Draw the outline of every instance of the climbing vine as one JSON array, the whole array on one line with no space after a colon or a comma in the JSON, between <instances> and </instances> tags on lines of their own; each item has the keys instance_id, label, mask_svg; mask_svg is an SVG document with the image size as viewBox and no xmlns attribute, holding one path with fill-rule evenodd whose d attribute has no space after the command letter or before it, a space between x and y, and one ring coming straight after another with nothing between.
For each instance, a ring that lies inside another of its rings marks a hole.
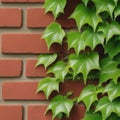
<instances>
[{"instance_id":1,"label":"climbing vine","mask_svg":"<svg viewBox=\"0 0 120 120\"><path fill-rule=\"evenodd\" d=\"M64 46L63 42L66 42L68 46L68 49L64 58L60 59L57 54L42 54L38 56L38 60L36 66L43 64L47 70L47 74L52 73L53 76L46 77L41 80L38 85L37 92L43 91L48 100L53 91L57 91L59 94L59 85L69 78L73 80L75 79L79 80L83 79L84 85L86 85L79 96L75 98L71 98L68 96L72 95L72 91L67 93L64 97L60 94L55 96L51 99L46 112L50 110L52 111L52 118L53 120L57 117L61 119L65 114L69 119L70 112L75 104L84 103L86 108L86 112L82 120L116 120L120 119L120 83L119 79L120 75L120 19L119 21L120 13L120 0L82 0L76 7L73 12L69 17L70 19L74 19L76 23L78 29L67 32L63 29L59 23L55 22L51 23L45 30L43 36L46 42L49 50L54 43L57 43ZM69 1L65 0L46 0L44 5L46 12L52 12L55 21L59 15L64 14L64 12L67 2L69 5ZM90 84L86 84L89 79L98 79L98 85ZM101 45L104 52L102 55L95 47ZM74 49L74 52L69 52L70 49Z\"/></svg>"}]
</instances>

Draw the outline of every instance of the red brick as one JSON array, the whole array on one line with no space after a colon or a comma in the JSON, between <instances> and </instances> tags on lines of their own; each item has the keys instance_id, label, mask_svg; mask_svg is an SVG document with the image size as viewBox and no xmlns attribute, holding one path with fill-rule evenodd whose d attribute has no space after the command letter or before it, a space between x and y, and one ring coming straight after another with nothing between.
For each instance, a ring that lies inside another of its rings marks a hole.
<instances>
[{"instance_id":1,"label":"red brick","mask_svg":"<svg viewBox=\"0 0 120 120\"><path fill-rule=\"evenodd\" d=\"M25 73L27 77L45 77L46 75L46 71L44 67L45 66L40 65L42 66L36 67L35 68L35 63L36 65L37 60L27 60L26 63L26 73Z\"/></svg>"},{"instance_id":2,"label":"red brick","mask_svg":"<svg viewBox=\"0 0 120 120\"><path fill-rule=\"evenodd\" d=\"M46 115L44 114L47 107L47 105L32 105L28 106L28 111L27 112L28 116L28 120L51 120L52 119L51 112L48 112ZM85 112L85 107L82 105L78 105L80 106L74 106L71 112L70 117L69 119L65 118L67 119L61 119L64 120L78 120L82 119Z\"/></svg>"},{"instance_id":3,"label":"red brick","mask_svg":"<svg viewBox=\"0 0 120 120\"><path fill-rule=\"evenodd\" d=\"M21 9L17 8L0 8L0 27L21 27L22 23L22 13Z\"/></svg>"},{"instance_id":4,"label":"red brick","mask_svg":"<svg viewBox=\"0 0 120 120\"><path fill-rule=\"evenodd\" d=\"M22 69L22 61L20 60L9 60L3 59L5 60L0 60L0 77L19 77L21 75Z\"/></svg>"},{"instance_id":5,"label":"red brick","mask_svg":"<svg viewBox=\"0 0 120 120\"><path fill-rule=\"evenodd\" d=\"M53 23L53 19L54 19L51 13L45 14L45 10L42 8L31 8L27 9L27 27L32 28L44 27L48 26L52 21ZM61 24L64 28L68 28L75 27L75 24L73 20L69 20L64 16L60 17L55 21Z\"/></svg>"},{"instance_id":6,"label":"red brick","mask_svg":"<svg viewBox=\"0 0 120 120\"><path fill-rule=\"evenodd\" d=\"M45 100L45 96L42 94L44 93L36 94L37 84L37 82L4 82L2 86L2 95L4 100Z\"/></svg>"},{"instance_id":7,"label":"red brick","mask_svg":"<svg viewBox=\"0 0 120 120\"><path fill-rule=\"evenodd\" d=\"M3 2L44 2L44 0L0 0Z\"/></svg>"},{"instance_id":8,"label":"red brick","mask_svg":"<svg viewBox=\"0 0 120 120\"><path fill-rule=\"evenodd\" d=\"M35 94L37 88L37 84L39 83L36 82L4 82L2 86L2 91L3 99L6 100L45 100L45 97L43 93L41 92L37 94ZM84 86L83 82L77 81L66 81L65 83L60 85L60 94L61 92L64 96L68 91L73 91L73 93L72 97L75 97L80 95L81 91L82 90Z\"/></svg>"},{"instance_id":9,"label":"red brick","mask_svg":"<svg viewBox=\"0 0 120 120\"><path fill-rule=\"evenodd\" d=\"M0 105L0 120L22 120L23 116L22 115L22 106L18 105L8 105L10 106L6 105Z\"/></svg>"},{"instance_id":10,"label":"red brick","mask_svg":"<svg viewBox=\"0 0 120 120\"><path fill-rule=\"evenodd\" d=\"M44 53L49 53L48 49L47 48L46 42L41 38L42 34L2 34L2 52L5 53L29 53L33 54ZM60 47L57 43L55 46L54 44L51 48L50 53L56 52L60 52Z\"/></svg>"}]
</instances>

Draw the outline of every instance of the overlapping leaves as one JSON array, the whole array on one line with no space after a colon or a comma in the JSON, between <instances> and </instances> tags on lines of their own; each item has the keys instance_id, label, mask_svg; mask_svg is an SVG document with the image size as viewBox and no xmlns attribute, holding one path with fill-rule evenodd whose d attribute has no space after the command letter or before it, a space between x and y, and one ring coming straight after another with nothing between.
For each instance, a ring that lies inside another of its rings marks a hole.
<instances>
[{"instance_id":1,"label":"overlapping leaves","mask_svg":"<svg viewBox=\"0 0 120 120\"><path fill-rule=\"evenodd\" d=\"M66 4L66 0L45 0L45 4L44 5L46 12L52 11L53 14L55 18L56 19L60 13L64 13L64 9Z\"/></svg>"},{"instance_id":2,"label":"overlapping leaves","mask_svg":"<svg viewBox=\"0 0 120 120\"><path fill-rule=\"evenodd\" d=\"M78 5L75 9L71 16L71 18L74 18L76 22L77 26L80 32L82 26L86 24L89 24L94 30L95 31L97 26L99 22L102 22L102 19L96 14L96 10L93 8L91 8L91 9L87 7L83 4L82 3Z\"/></svg>"},{"instance_id":3,"label":"overlapping leaves","mask_svg":"<svg viewBox=\"0 0 120 120\"><path fill-rule=\"evenodd\" d=\"M46 28L44 32L43 37L45 40L47 44L48 48L49 50L50 48L53 43L57 43L62 44L62 41L65 35L65 32L64 31L58 23L54 22L52 23Z\"/></svg>"},{"instance_id":4,"label":"overlapping leaves","mask_svg":"<svg viewBox=\"0 0 120 120\"><path fill-rule=\"evenodd\" d=\"M101 62L100 78L100 83L106 82L106 81L111 79L116 85L118 79L120 76L120 68L118 68L119 62L114 61L109 58L104 58Z\"/></svg>"},{"instance_id":5,"label":"overlapping leaves","mask_svg":"<svg viewBox=\"0 0 120 120\"><path fill-rule=\"evenodd\" d=\"M69 60L67 61L69 61L69 65L73 70L74 74L73 72L73 76L74 78L77 74L82 73L83 75L84 82L86 85L86 80L88 75L90 71L94 69L98 69L99 70L100 69L99 64L99 57L97 53L95 52L91 52L93 53L84 54L80 54L78 57L76 54L72 54L69 56Z\"/></svg>"},{"instance_id":6,"label":"overlapping leaves","mask_svg":"<svg viewBox=\"0 0 120 120\"><path fill-rule=\"evenodd\" d=\"M47 111L50 110L52 110L52 114L53 114L52 120L61 113L67 114L66 115L68 118L70 113L70 112L73 106L73 101L63 96L59 95L58 95L52 99L47 109Z\"/></svg>"}]
</instances>

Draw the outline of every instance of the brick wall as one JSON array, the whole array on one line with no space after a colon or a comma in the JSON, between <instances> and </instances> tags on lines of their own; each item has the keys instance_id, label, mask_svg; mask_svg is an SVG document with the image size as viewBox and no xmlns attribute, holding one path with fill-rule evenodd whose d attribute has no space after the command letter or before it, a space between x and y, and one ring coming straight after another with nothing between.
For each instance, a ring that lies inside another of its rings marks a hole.
<instances>
[{"instance_id":1,"label":"brick wall","mask_svg":"<svg viewBox=\"0 0 120 120\"><path fill-rule=\"evenodd\" d=\"M51 115L50 111L45 117L44 113L48 102L45 97L43 93L36 94L37 83L41 78L46 76L44 67L42 66L35 68L36 59L38 54L55 53L61 54L64 53L64 49L59 46L60 45L55 45L51 47L50 51L48 51L45 41L41 38L44 28L53 21L53 16L50 14L45 15L44 13L43 4L44 0L1 0L0 5L0 120L51 120ZM77 81L75 82L72 81L68 83L66 80L65 84L60 84L60 93L64 94L68 91L74 90L74 96L78 96L81 90L84 86L83 83ZM66 120L79 120L84 116L85 109L83 105L77 105L72 109L70 119L63 119ZM73 20L69 20L65 17L70 15L67 12L66 15L59 18L56 21L60 23L65 29L74 28L75 24ZM71 13L75 6L71 3L69 7L67 4L67 8ZM74 0L77 4L79 0ZM72 86L76 86L73 89ZM71 2L72 0L68 0Z\"/></svg>"}]
</instances>

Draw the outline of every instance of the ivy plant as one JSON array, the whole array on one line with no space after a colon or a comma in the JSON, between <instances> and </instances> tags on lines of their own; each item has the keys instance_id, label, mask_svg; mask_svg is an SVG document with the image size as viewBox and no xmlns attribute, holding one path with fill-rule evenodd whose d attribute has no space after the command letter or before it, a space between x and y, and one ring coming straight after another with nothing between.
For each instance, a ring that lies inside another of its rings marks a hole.
<instances>
[{"instance_id":1,"label":"ivy plant","mask_svg":"<svg viewBox=\"0 0 120 120\"><path fill-rule=\"evenodd\" d=\"M61 119L66 116L68 119L70 115L70 112L75 104L83 104L86 108L86 112L82 120L116 120L120 119L120 80L119 82L120 74L120 19L119 21L120 13L120 0L81 0L81 2L76 6L74 10L69 17L69 19L74 19L76 23L77 30L70 30L66 32L59 23L54 21L46 28L43 34L43 38L44 38L49 49L54 43L58 43L62 46L65 41L68 47L66 54L61 60L58 54L42 54L38 56L38 60L36 64L36 67L43 64L46 70L47 70L47 74L53 74L40 80L38 85L37 92L43 91L48 100L53 91L57 91L58 94L51 99L46 112L50 110L52 111L52 120L56 118L60 118ZM83 80L85 86L79 96L74 98L70 98L71 92L66 93L64 96L59 93L59 88L60 83L64 83L64 81L69 79L72 80ZM69 6L69 1L65 0L45 0L44 7L47 12L52 12L55 21L62 13L63 15L67 3ZM91 84L87 84L89 79L93 79L97 80L98 85ZM101 46L105 53L101 54L95 47ZM74 49L74 52L70 52L69 53L70 49Z\"/></svg>"}]
</instances>

